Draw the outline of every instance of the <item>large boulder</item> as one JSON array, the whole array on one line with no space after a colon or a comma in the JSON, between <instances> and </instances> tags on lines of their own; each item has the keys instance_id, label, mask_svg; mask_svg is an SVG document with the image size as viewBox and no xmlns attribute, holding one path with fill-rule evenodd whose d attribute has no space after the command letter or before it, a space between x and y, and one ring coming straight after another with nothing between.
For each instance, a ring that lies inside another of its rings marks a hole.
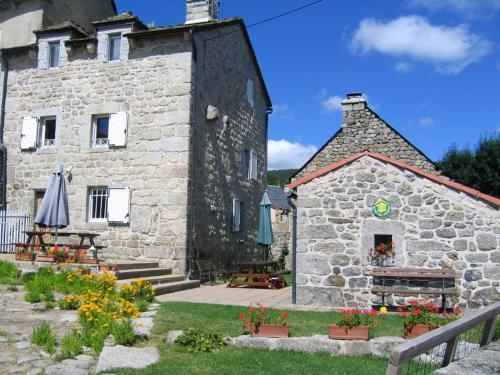
<instances>
[{"instance_id":1,"label":"large boulder","mask_svg":"<svg viewBox=\"0 0 500 375\"><path fill-rule=\"evenodd\" d=\"M97 373L122 368L142 369L159 361L160 357L158 350L154 347L136 348L118 345L116 346L105 346L99 357L96 372Z\"/></svg>"}]
</instances>

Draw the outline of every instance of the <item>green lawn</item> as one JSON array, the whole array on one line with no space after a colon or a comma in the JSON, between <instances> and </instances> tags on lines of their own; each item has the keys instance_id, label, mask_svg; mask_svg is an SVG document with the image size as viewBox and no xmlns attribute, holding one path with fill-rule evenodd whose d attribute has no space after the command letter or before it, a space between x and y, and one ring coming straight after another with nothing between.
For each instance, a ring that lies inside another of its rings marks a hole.
<instances>
[{"instance_id":1,"label":"green lawn","mask_svg":"<svg viewBox=\"0 0 500 375\"><path fill-rule=\"evenodd\" d=\"M170 302L162 304L155 321L155 328L153 334L153 340L159 342L164 339L166 333L171 330L183 330L190 327L201 328L210 328L226 336L237 336L243 334L242 324L239 320L239 313L245 310L245 307L188 303L180 302ZM327 325L332 323L339 313L311 312L287 311L289 315L290 332L291 336L304 336L318 334L326 335L328 331ZM396 316L382 316L377 319L381 322L372 331L372 336L403 336L403 326L401 318Z\"/></svg>"},{"instance_id":2,"label":"green lawn","mask_svg":"<svg viewBox=\"0 0 500 375\"><path fill-rule=\"evenodd\" d=\"M386 374L387 360L369 357L333 357L328 354L309 354L280 351L252 350L228 348L216 353L186 353L165 344L160 345L161 357L160 362L143 370L114 370L113 374L138 374L143 375L164 374L243 375L249 374L296 375L310 374L321 375L325 374L348 375L381 375Z\"/></svg>"}]
</instances>

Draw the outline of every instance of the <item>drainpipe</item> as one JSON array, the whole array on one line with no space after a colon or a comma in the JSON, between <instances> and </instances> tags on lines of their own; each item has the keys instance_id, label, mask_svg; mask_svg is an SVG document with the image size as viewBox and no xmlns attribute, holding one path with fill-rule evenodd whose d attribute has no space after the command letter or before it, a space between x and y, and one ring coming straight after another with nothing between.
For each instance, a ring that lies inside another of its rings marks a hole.
<instances>
[{"instance_id":1,"label":"drainpipe","mask_svg":"<svg viewBox=\"0 0 500 375\"><path fill-rule=\"evenodd\" d=\"M6 193L7 171L7 149L4 144L4 134L5 114L7 87L8 74L9 68L8 62L4 55L5 54L0 50L0 61L3 72L2 98L0 106L0 151L2 156L1 165L2 170L1 173L1 179L0 183L1 187L0 192L0 208L4 210L6 209Z\"/></svg>"},{"instance_id":2,"label":"drainpipe","mask_svg":"<svg viewBox=\"0 0 500 375\"><path fill-rule=\"evenodd\" d=\"M197 92L198 94L197 85L197 47L194 38L195 31L190 27L189 31L192 47L192 51L193 57L192 62L194 65L194 73L192 78L193 82L192 84L193 90L193 105L191 113L191 147L190 164L191 162L190 171L191 178L190 185L190 199L189 216L188 239L188 269L186 275L186 280L190 280L192 278L193 270L193 242L194 220L195 178L195 162L194 158L195 148L195 131L197 107Z\"/></svg>"},{"instance_id":3,"label":"drainpipe","mask_svg":"<svg viewBox=\"0 0 500 375\"><path fill-rule=\"evenodd\" d=\"M291 231L292 253L292 304L296 304L297 291L296 290L296 273L297 269L296 260L297 236L297 208L294 202L296 195L294 191L290 191L287 195L288 195L288 201L292 208L292 227Z\"/></svg>"}]
</instances>

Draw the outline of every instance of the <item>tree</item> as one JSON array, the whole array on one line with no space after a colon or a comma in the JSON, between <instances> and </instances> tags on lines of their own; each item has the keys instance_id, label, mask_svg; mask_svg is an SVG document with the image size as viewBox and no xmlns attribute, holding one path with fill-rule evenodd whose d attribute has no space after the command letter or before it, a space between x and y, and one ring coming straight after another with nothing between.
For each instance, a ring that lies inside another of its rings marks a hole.
<instances>
[{"instance_id":1,"label":"tree","mask_svg":"<svg viewBox=\"0 0 500 375\"><path fill-rule=\"evenodd\" d=\"M293 169L284 169L282 170L271 170L267 172L267 181L268 185L274 185L283 188L288 182L289 177L297 170Z\"/></svg>"},{"instance_id":2,"label":"tree","mask_svg":"<svg viewBox=\"0 0 500 375\"><path fill-rule=\"evenodd\" d=\"M444 175L458 182L476 189L484 193L498 197L500 196L500 135L481 138L476 148L472 151L467 147L459 150L456 145L452 145L446 153L441 161L437 164Z\"/></svg>"}]
</instances>

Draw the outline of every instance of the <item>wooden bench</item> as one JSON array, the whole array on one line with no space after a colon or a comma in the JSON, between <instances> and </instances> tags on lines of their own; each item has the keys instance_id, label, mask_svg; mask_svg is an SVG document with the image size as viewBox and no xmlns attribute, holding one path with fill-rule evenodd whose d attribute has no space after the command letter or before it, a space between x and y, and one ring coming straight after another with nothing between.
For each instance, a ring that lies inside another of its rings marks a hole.
<instances>
[{"instance_id":1,"label":"wooden bench","mask_svg":"<svg viewBox=\"0 0 500 375\"><path fill-rule=\"evenodd\" d=\"M385 305L385 294L437 294L442 296L442 309L445 309L446 300L446 296L457 295L457 290L455 284L456 272L452 270L442 269L399 268L385 267L374 268L371 274L373 278L373 285L370 291L375 294L382 293L382 305Z\"/></svg>"}]
</instances>

